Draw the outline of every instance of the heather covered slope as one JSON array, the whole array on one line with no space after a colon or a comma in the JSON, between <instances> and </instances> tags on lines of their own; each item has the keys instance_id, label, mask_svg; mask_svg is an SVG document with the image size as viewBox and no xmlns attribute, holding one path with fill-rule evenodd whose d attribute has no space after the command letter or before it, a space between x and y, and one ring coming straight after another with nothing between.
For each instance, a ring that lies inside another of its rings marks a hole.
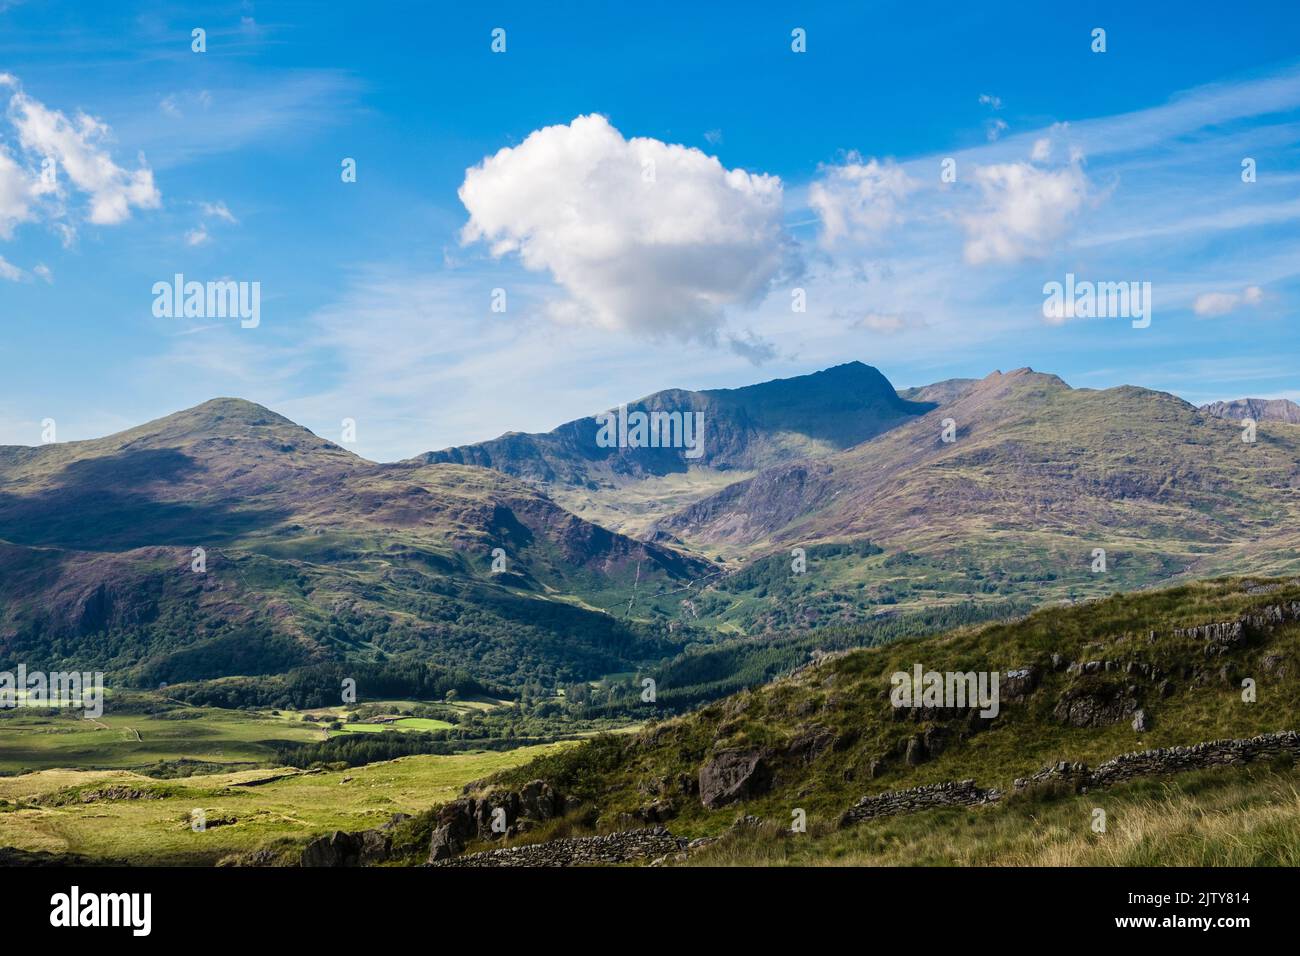
<instances>
[{"instance_id":1,"label":"heather covered slope","mask_svg":"<svg viewBox=\"0 0 1300 956\"><path fill-rule=\"evenodd\" d=\"M1208 575L1243 567L1272 573L1300 567L1300 428L1264 421L1253 444L1242 443L1239 425L1210 416L1169 394L1128 386L1100 391L1070 388L1058 378L1026 370L993 374L926 415L834 456L769 468L659 522L659 529L709 553L759 555L828 542L869 540L884 552L859 579L869 591L916 584L921 571L945 595L1013 582L1024 596L1049 597L1101 593L1189 575ZM1095 548L1107 551L1106 573L1092 573ZM956 441L942 441L946 420L952 420Z\"/></svg>"},{"instance_id":2,"label":"heather covered slope","mask_svg":"<svg viewBox=\"0 0 1300 956\"><path fill-rule=\"evenodd\" d=\"M619 828L639 820L660 820L680 836L725 832L739 814L751 814L787 830L793 808L806 809L810 829L834 830L844 812L863 795L973 777L979 787L1009 790L1014 782L1062 760L1097 766L1117 754L1292 730L1300 724L1300 581L1224 579L1036 612L1021 620L903 640L826 659L770 684L714 702L688 715L650 724L634 737L604 737L494 777L493 785L514 787L539 777L588 808L571 817L569 827ZM1000 711L993 719L980 718L976 708L896 708L890 703L891 675L918 665L937 672L999 671ZM1239 636L1186 629L1245 620ZM720 781L746 781L729 795L717 788ZM1255 699L1243 700L1244 679L1254 681ZM754 769L721 776L721 765Z\"/></svg>"},{"instance_id":3,"label":"heather covered slope","mask_svg":"<svg viewBox=\"0 0 1300 956\"><path fill-rule=\"evenodd\" d=\"M901 399L881 372L858 361L811 374L738 388L697 391L669 389L627 404L628 411L702 413L704 425L703 453L693 460L678 448L601 448L596 441L600 425L594 416L569 422L545 434L510 433L494 440L423 454L416 461L465 463L491 468L538 484L568 509L619 530L637 534L655 519L763 468L787 461L822 457L868 440L929 410L933 405Z\"/></svg>"},{"instance_id":4,"label":"heather covered slope","mask_svg":"<svg viewBox=\"0 0 1300 956\"><path fill-rule=\"evenodd\" d=\"M911 387L898 390L899 396L908 401L946 405L960 398L978 383L980 379L953 378L922 386Z\"/></svg>"},{"instance_id":5,"label":"heather covered slope","mask_svg":"<svg viewBox=\"0 0 1300 956\"><path fill-rule=\"evenodd\" d=\"M650 617L656 596L711 570L704 562L660 546L634 541L573 516L532 488L499 472L457 465L397 466L367 462L252 402L219 399L118 435L89 442L0 450L0 569L0 657L38 662L77 661L156 680L185 680L231 673L268 673L324 659L376 660L403 655L452 666L474 663L479 676L508 682L598 675L674 652L676 646L601 608L628 605L635 590L638 615ZM191 571L195 547L206 551L206 573Z\"/></svg>"}]
</instances>

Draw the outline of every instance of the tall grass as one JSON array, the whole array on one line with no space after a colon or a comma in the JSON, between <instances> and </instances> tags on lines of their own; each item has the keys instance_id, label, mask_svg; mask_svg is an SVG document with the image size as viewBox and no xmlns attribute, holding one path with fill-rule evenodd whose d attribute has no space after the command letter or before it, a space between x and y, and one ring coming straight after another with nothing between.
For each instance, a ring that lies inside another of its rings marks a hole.
<instances>
[{"instance_id":1,"label":"tall grass","mask_svg":"<svg viewBox=\"0 0 1300 956\"><path fill-rule=\"evenodd\" d=\"M1145 781L1081 795L1014 802L975 809L945 809L867 822L841 831L826 826L795 835L773 822L754 828L738 828L688 859L690 865L714 866L825 865L874 866L939 865L972 866L1300 866L1300 774L1293 770L1222 768L1157 781ZM1096 834L1091 826L1096 808L1106 811L1106 832Z\"/></svg>"}]
</instances>

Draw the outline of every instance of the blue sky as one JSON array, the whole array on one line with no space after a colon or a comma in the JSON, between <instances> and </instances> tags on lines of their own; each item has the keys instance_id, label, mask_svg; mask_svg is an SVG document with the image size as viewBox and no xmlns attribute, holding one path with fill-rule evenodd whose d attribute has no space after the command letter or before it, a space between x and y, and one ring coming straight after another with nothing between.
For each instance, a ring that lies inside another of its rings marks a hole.
<instances>
[{"instance_id":1,"label":"blue sky","mask_svg":"<svg viewBox=\"0 0 1300 956\"><path fill-rule=\"evenodd\" d=\"M925 5L912 3L538 4L79 3L0 0L0 443L35 444L50 417L61 441L102 435L223 394L255 399L337 441L344 417L356 420L357 452L384 461L515 430L541 430L664 387L731 387L861 359L903 386L1030 365L1081 387L1149 385L1197 402L1250 395L1300 398L1295 343L1300 241L1300 12L1294 3L1074 4ZM253 329L227 319L155 317L151 287L174 276L261 283L261 323ZM1152 324L1140 330L1123 318L1044 318L1043 285L1069 274L1095 282L1151 282ZM356 159L357 182L342 182L339 164ZM192 52L192 29L206 30L206 52ZM792 29L806 30L806 53L792 51ZM491 51L493 29L505 29L505 53ZM492 312L493 289L506 291L506 312ZM1096 27L1106 30L1106 52L1091 51ZM1243 159L1255 160L1256 181L1242 182Z\"/></svg>"}]
</instances>

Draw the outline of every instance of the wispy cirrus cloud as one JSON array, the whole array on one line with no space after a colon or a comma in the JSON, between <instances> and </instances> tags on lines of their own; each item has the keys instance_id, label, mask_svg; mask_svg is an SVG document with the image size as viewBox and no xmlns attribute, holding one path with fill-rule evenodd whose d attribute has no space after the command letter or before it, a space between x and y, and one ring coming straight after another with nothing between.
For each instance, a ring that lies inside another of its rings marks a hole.
<instances>
[{"instance_id":1,"label":"wispy cirrus cloud","mask_svg":"<svg viewBox=\"0 0 1300 956\"><path fill-rule=\"evenodd\" d=\"M125 117L119 124L120 135L146 150L157 170L174 169L210 156L236 152L252 145L315 134L344 122L356 109L363 83L344 70L300 69L248 74L224 67L205 77L202 84L173 90L155 104L156 94L132 93L118 104Z\"/></svg>"}]
</instances>

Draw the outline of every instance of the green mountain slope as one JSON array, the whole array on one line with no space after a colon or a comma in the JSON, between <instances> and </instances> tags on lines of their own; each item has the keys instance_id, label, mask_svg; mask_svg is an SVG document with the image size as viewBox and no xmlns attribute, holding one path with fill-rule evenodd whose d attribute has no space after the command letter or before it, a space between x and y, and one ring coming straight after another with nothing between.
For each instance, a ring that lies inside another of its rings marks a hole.
<instances>
[{"instance_id":1,"label":"green mountain slope","mask_svg":"<svg viewBox=\"0 0 1300 956\"><path fill-rule=\"evenodd\" d=\"M1255 581L1223 579L1037 612L1016 622L967 628L828 657L776 682L711 703L688 715L648 724L637 736L605 736L493 778L487 786L517 787L539 777L583 807L570 815L568 827L611 829L642 821L663 821L679 836L719 834L740 814L752 814L788 830L793 808L806 810L810 829L835 830L843 813L864 795L971 778L981 787L1011 791L1014 781L1061 761L1097 764L1123 753L1294 730L1300 722L1300 580ZM938 672L999 672L1001 708L993 718L981 717L978 707L896 708L891 701L892 675L919 666ZM728 762L733 769L734 792L708 799L703 789L710 770ZM1246 619L1240 635L1184 630ZM1253 680L1255 699L1245 701L1242 681Z\"/></svg>"},{"instance_id":2,"label":"green mountain slope","mask_svg":"<svg viewBox=\"0 0 1300 956\"><path fill-rule=\"evenodd\" d=\"M671 549L628 539L569 514L535 489L496 471L457 465L377 465L349 453L259 406L233 399L219 399L123 433L94 441L0 451L0 657L32 666L76 660L154 682L273 671L324 660L402 657L475 668L478 677L513 683L594 677L674 653L682 645L632 619L653 617L657 597L711 571L709 564ZM206 551L206 572L191 570L195 548Z\"/></svg>"},{"instance_id":3,"label":"green mountain slope","mask_svg":"<svg viewBox=\"0 0 1300 956\"><path fill-rule=\"evenodd\" d=\"M730 556L776 554L788 567L791 548L868 539L882 555L848 566L811 563L804 579L786 574L781 597L842 578L838 589L857 588L866 603L893 609L917 601L1008 593L1044 599L1107 593L1189 575L1202 576L1242 568L1275 573L1300 567L1300 428L1264 421L1253 444L1242 443L1240 425L1207 415L1171 395L1128 386L1100 391L1071 388L1056 377L1025 370L989 376L947 404L858 446L825 458L778 466L725 489L658 523L659 529L704 551ZM1094 572L1094 548L1106 550L1106 569ZM948 420L956 441L941 440Z\"/></svg>"},{"instance_id":4,"label":"green mountain slope","mask_svg":"<svg viewBox=\"0 0 1300 956\"><path fill-rule=\"evenodd\" d=\"M897 390L900 397L908 401L946 405L964 395L980 381L977 379L953 378L923 386L911 387Z\"/></svg>"}]
</instances>

